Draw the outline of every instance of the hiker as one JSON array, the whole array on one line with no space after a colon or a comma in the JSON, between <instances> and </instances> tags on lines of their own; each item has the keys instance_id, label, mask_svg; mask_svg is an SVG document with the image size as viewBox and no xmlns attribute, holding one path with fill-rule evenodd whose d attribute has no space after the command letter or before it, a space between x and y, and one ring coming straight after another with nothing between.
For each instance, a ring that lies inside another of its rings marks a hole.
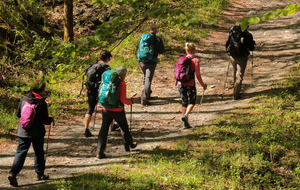
<instances>
[{"instance_id":1,"label":"hiker","mask_svg":"<svg viewBox=\"0 0 300 190\"><path fill-rule=\"evenodd\" d=\"M193 43L186 43L185 46L186 53L186 57L190 59L190 69L192 72L190 80L186 82L182 82L178 79L178 88L182 102L182 113L183 129L187 129L191 128L191 127L188 121L188 116L189 114L192 110L196 102L197 93L196 88L195 73L198 80L201 85L204 89L204 91L207 87L207 85L203 83L203 81L200 72L200 64L198 59L194 57L196 51L195 44Z\"/></svg>"},{"instance_id":2,"label":"hiker","mask_svg":"<svg viewBox=\"0 0 300 190\"><path fill-rule=\"evenodd\" d=\"M248 25L247 29L243 32L242 33L240 25L237 26L233 26L230 30L228 39L225 46L226 48L227 53L230 57L231 65L232 63L234 73L233 74L234 78L233 91L233 100L237 100L241 98L240 93L242 86L242 82L248 59L249 51L253 51L255 48L255 42L251 33L247 30L249 26Z\"/></svg>"},{"instance_id":3,"label":"hiker","mask_svg":"<svg viewBox=\"0 0 300 190\"><path fill-rule=\"evenodd\" d=\"M83 134L87 137L91 137L93 135L92 134L89 129L89 124L91 120L93 114L98 101L98 95L99 85L101 81L101 76L98 77L100 78L96 80L99 80L95 82L98 84L94 85L90 85L86 84L87 88L88 103L89 105L88 109L85 115L85 129ZM105 69L103 70L110 69L110 68L108 64L112 57L111 53L107 50L103 50L100 54L100 59L99 63L93 65L102 64L106 67L102 67ZM112 121L111 126L112 127L111 129L112 131L117 129L118 127L119 126ZM102 72L101 75L103 72L103 71L99 71Z\"/></svg>"},{"instance_id":4,"label":"hiker","mask_svg":"<svg viewBox=\"0 0 300 190\"><path fill-rule=\"evenodd\" d=\"M20 102L17 111L16 116L20 118L17 130L18 141L18 145L14 160L13 165L9 173L8 178L12 186L17 187L18 183L16 177L22 169L29 149L32 142L33 149L35 153L35 163L34 167L36 174L37 180L45 180L49 179L49 175L45 175L44 171L45 169L44 145L44 138L46 130L44 125L50 125L53 121L53 117L49 117L47 105L43 96L45 90L46 84L39 81L35 81L33 90L26 95ZM34 113L33 117L30 117L30 112L25 112L30 109L32 115Z\"/></svg>"},{"instance_id":5,"label":"hiker","mask_svg":"<svg viewBox=\"0 0 300 190\"><path fill-rule=\"evenodd\" d=\"M154 25L149 26L149 33L142 34L141 39L137 48L138 52L137 53L138 60L142 71L143 73L143 82L144 88L142 92L141 99L141 103L144 107L145 106L149 105L149 100L152 92L151 87L151 85L154 74L155 69L158 62L158 54L161 54L165 52L164 45L162 39L155 34L158 32L158 28Z\"/></svg>"},{"instance_id":6,"label":"hiker","mask_svg":"<svg viewBox=\"0 0 300 190\"><path fill-rule=\"evenodd\" d=\"M113 119L118 123L121 129L121 132L126 153L130 151L130 148L133 149L137 146L137 143L133 143L126 117L124 109L124 104L128 105L132 105L132 101L127 99L126 94L126 84L124 81L127 73L127 69L123 66L119 66L114 69L118 73L113 73L116 77L119 82L118 87L116 90L116 102L112 102L117 106L110 106L103 103L101 99L102 95L107 95L107 91L103 92L106 87L104 87L105 83L100 88L100 93L99 97L102 105L102 125L98 135L97 154L97 158L101 159L106 157L104 151L106 148L107 138L109 126ZM107 71L103 73L103 78L109 75L111 76L113 71ZM107 99L104 97L105 101Z\"/></svg>"}]
</instances>

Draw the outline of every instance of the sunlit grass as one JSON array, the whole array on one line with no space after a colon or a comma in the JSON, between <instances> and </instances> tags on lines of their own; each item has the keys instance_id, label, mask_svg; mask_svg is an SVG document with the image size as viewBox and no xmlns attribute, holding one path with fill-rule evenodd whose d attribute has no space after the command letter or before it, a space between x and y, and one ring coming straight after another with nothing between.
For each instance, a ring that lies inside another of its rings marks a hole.
<instances>
[{"instance_id":1,"label":"sunlit grass","mask_svg":"<svg viewBox=\"0 0 300 190\"><path fill-rule=\"evenodd\" d=\"M84 173L76 174L72 177L53 181L47 184L32 189L144 189L288 189L300 189L300 165L299 148L300 140L299 125L300 109L299 77L299 68L295 68L288 78L274 85L274 89L259 95L248 105L225 113L221 118L207 126L202 126L196 129L193 134L173 141L149 151L144 151L132 156L124 162L102 165ZM75 74L65 73L58 76L66 82L51 83L47 86L49 113L60 119L82 115L87 107L86 96L77 96L81 87L81 76L73 80ZM165 64L171 63L174 57L182 52L185 41L197 41L205 36L207 31L203 26L196 26L184 28L164 24L159 33L165 41L166 47L170 48L169 52L161 57ZM110 64L113 69L119 65L124 65L129 68L130 74L135 75L138 64L135 57L135 50L141 32L147 32L142 30L129 37L118 47L113 52L113 58ZM226 1L207 1L199 1L201 6L196 7L196 1L192 1L199 13L198 17L207 24L213 26L216 22L220 7L225 5ZM22 95L16 93L10 101L10 107L5 101L1 101L0 114L3 119L1 124L10 126L6 130L16 127L17 120L13 114ZM8 92L1 93L1 97L7 97Z\"/></svg>"},{"instance_id":2,"label":"sunlit grass","mask_svg":"<svg viewBox=\"0 0 300 190\"><path fill-rule=\"evenodd\" d=\"M184 137L151 150L134 155L124 163L118 163L108 164L81 174L63 180L55 181L52 185L67 189L84 188L97 189L101 188L110 189L298 189L300 185L300 167L299 146L300 140L299 125L299 103L300 95L294 86L295 82L290 83L288 79L284 81L278 90L272 90L258 96L248 105L231 111L210 125L200 127L190 136Z\"/></svg>"}]
</instances>

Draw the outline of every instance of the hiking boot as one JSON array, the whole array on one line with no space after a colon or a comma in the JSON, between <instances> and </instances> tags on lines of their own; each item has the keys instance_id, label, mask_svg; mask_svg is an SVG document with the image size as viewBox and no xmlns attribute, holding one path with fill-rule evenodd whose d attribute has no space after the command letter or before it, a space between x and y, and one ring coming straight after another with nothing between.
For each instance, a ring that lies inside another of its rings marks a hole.
<instances>
[{"instance_id":1,"label":"hiking boot","mask_svg":"<svg viewBox=\"0 0 300 190\"><path fill-rule=\"evenodd\" d=\"M183 123L182 128L184 129L188 129L192 128L189 124L187 125L184 124L186 123Z\"/></svg>"},{"instance_id":2,"label":"hiking boot","mask_svg":"<svg viewBox=\"0 0 300 190\"><path fill-rule=\"evenodd\" d=\"M132 143L130 147L131 149L135 149L137 147L138 143L136 142L137 143ZM127 152L131 152L130 151L129 147L125 147L125 151Z\"/></svg>"},{"instance_id":3,"label":"hiking boot","mask_svg":"<svg viewBox=\"0 0 300 190\"><path fill-rule=\"evenodd\" d=\"M95 156L99 159L107 158L106 157L106 156L103 152L96 155L98 156Z\"/></svg>"},{"instance_id":4,"label":"hiking boot","mask_svg":"<svg viewBox=\"0 0 300 190\"><path fill-rule=\"evenodd\" d=\"M85 135L87 137L89 137L93 136L89 130L90 129L85 129L85 132L82 134Z\"/></svg>"},{"instance_id":5,"label":"hiking boot","mask_svg":"<svg viewBox=\"0 0 300 190\"><path fill-rule=\"evenodd\" d=\"M18 187L18 183L16 177L16 175L12 174L11 173L8 177L9 182L10 180L10 185L14 187Z\"/></svg>"},{"instance_id":6,"label":"hiking boot","mask_svg":"<svg viewBox=\"0 0 300 190\"><path fill-rule=\"evenodd\" d=\"M120 125L119 127L119 124L113 124L115 125L111 126L111 131L115 131L119 129Z\"/></svg>"},{"instance_id":7,"label":"hiking boot","mask_svg":"<svg viewBox=\"0 0 300 190\"><path fill-rule=\"evenodd\" d=\"M141 101L141 105L144 107L145 106L149 106L150 104L150 102L148 101Z\"/></svg>"},{"instance_id":8,"label":"hiking boot","mask_svg":"<svg viewBox=\"0 0 300 190\"><path fill-rule=\"evenodd\" d=\"M130 147L131 149L135 149L137 147L138 143L136 142L137 143L132 143Z\"/></svg>"},{"instance_id":9,"label":"hiking boot","mask_svg":"<svg viewBox=\"0 0 300 190\"><path fill-rule=\"evenodd\" d=\"M37 174L36 177L37 175L37 179L38 181L43 180L49 180L50 176L49 178L49 175L44 175L46 174L41 175Z\"/></svg>"},{"instance_id":10,"label":"hiking boot","mask_svg":"<svg viewBox=\"0 0 300 190\"><path fill-rule=\"evenodd\" d=\"M234 96L233 100L237 100L241 99L241 96L239 95L235 96Z\"/></svg>"},{"instance_id":11,"label":"hiking boot","mask_svg":"<svg viewBox=\"0 0 300 190\"><path fill-rule=\"evenodd\" d=\"M185 114L182 116L183 125L183 129L187 129L192 128L189 123L188 120L188 116L189 115Z\"/></svg>"}]
</instances>

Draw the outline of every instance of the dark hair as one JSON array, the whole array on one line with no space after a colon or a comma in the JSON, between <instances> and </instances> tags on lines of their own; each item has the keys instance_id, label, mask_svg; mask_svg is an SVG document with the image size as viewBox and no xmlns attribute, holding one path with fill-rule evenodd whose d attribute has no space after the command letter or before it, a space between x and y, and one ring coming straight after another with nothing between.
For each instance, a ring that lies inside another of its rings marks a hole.
<instances>
[{"instance_id":1,"label":"dark hair","mask_svg":"<svg viewBox=\"0 0 300 190\"><path fill-rule=\"evenodd\" d=\"M40 84L40 81L36 81L34 86L32 90L33 92L38 93L43 92L45 90L46 84L47 83L44 83Z\"/></svg>"},{"instance_id":2,"label":"dark hair","mask_svg":"<svg viewBox=\"0 0 300 190\"><path fill-rule=\"evenodd\" d=\"M103 62L104 61L107 59L111 58L112 56L110 52L111 51L105 50L103 50L100 54L100 58Z\"/></svg>"},{"instance_id":3,"label":"dark hair","mask_svg":"<svg viewBox=\"0 0 300 190\"><path fill-rule=\"evenodd\" d=\"M149 26L149 31L157 31L158 30L158 26L154 24L153 24Z\"/></svg>"}]
</instances>

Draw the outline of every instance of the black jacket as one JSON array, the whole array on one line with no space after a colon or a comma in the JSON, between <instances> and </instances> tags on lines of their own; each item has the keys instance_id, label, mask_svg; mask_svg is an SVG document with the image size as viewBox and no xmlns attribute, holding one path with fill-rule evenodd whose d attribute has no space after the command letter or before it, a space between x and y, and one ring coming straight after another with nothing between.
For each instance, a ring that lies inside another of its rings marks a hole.
<instances>
[{"instance_id":1,"label":"black jacket","mask_svg":"<svg viewBox=\"0 0 300 190\"><path fill-rule=\"evenodd\" d=\"M49 125L50 125L53 120L53 118L48 116L48 110L46 102L44 97L41 98L43 99L37 99L33 93L29 92L25 97L23 97L19 104L17 111L16 116L20 118L21 116L21 111L26 101L31 104L38 104L34 121L34 123L27 131L20 127L20 123L18 126L17 132L17 136L27 138L37 138L44 137L45 135L45 128L44 124Z\"/></svg>"},{"instance_id":2,"label":"black jacket","mask_svg":"<svg viewBox=\"0 0 300 190\"><path fill-rule=\"evenodd\" d=\"M255 44L256 44L251 33L247 30L245 30L245 31L241 33L241 39L243 39L243 46L241 46L240 52L243 52L245 56L247 56L251 53L248 51L253 51L255 48ZM228 40L226 42L225 46L228 54L229 54L228 49L229 44L230 44L231 37L229 34Z\"/></svg>"}]
</instances>

